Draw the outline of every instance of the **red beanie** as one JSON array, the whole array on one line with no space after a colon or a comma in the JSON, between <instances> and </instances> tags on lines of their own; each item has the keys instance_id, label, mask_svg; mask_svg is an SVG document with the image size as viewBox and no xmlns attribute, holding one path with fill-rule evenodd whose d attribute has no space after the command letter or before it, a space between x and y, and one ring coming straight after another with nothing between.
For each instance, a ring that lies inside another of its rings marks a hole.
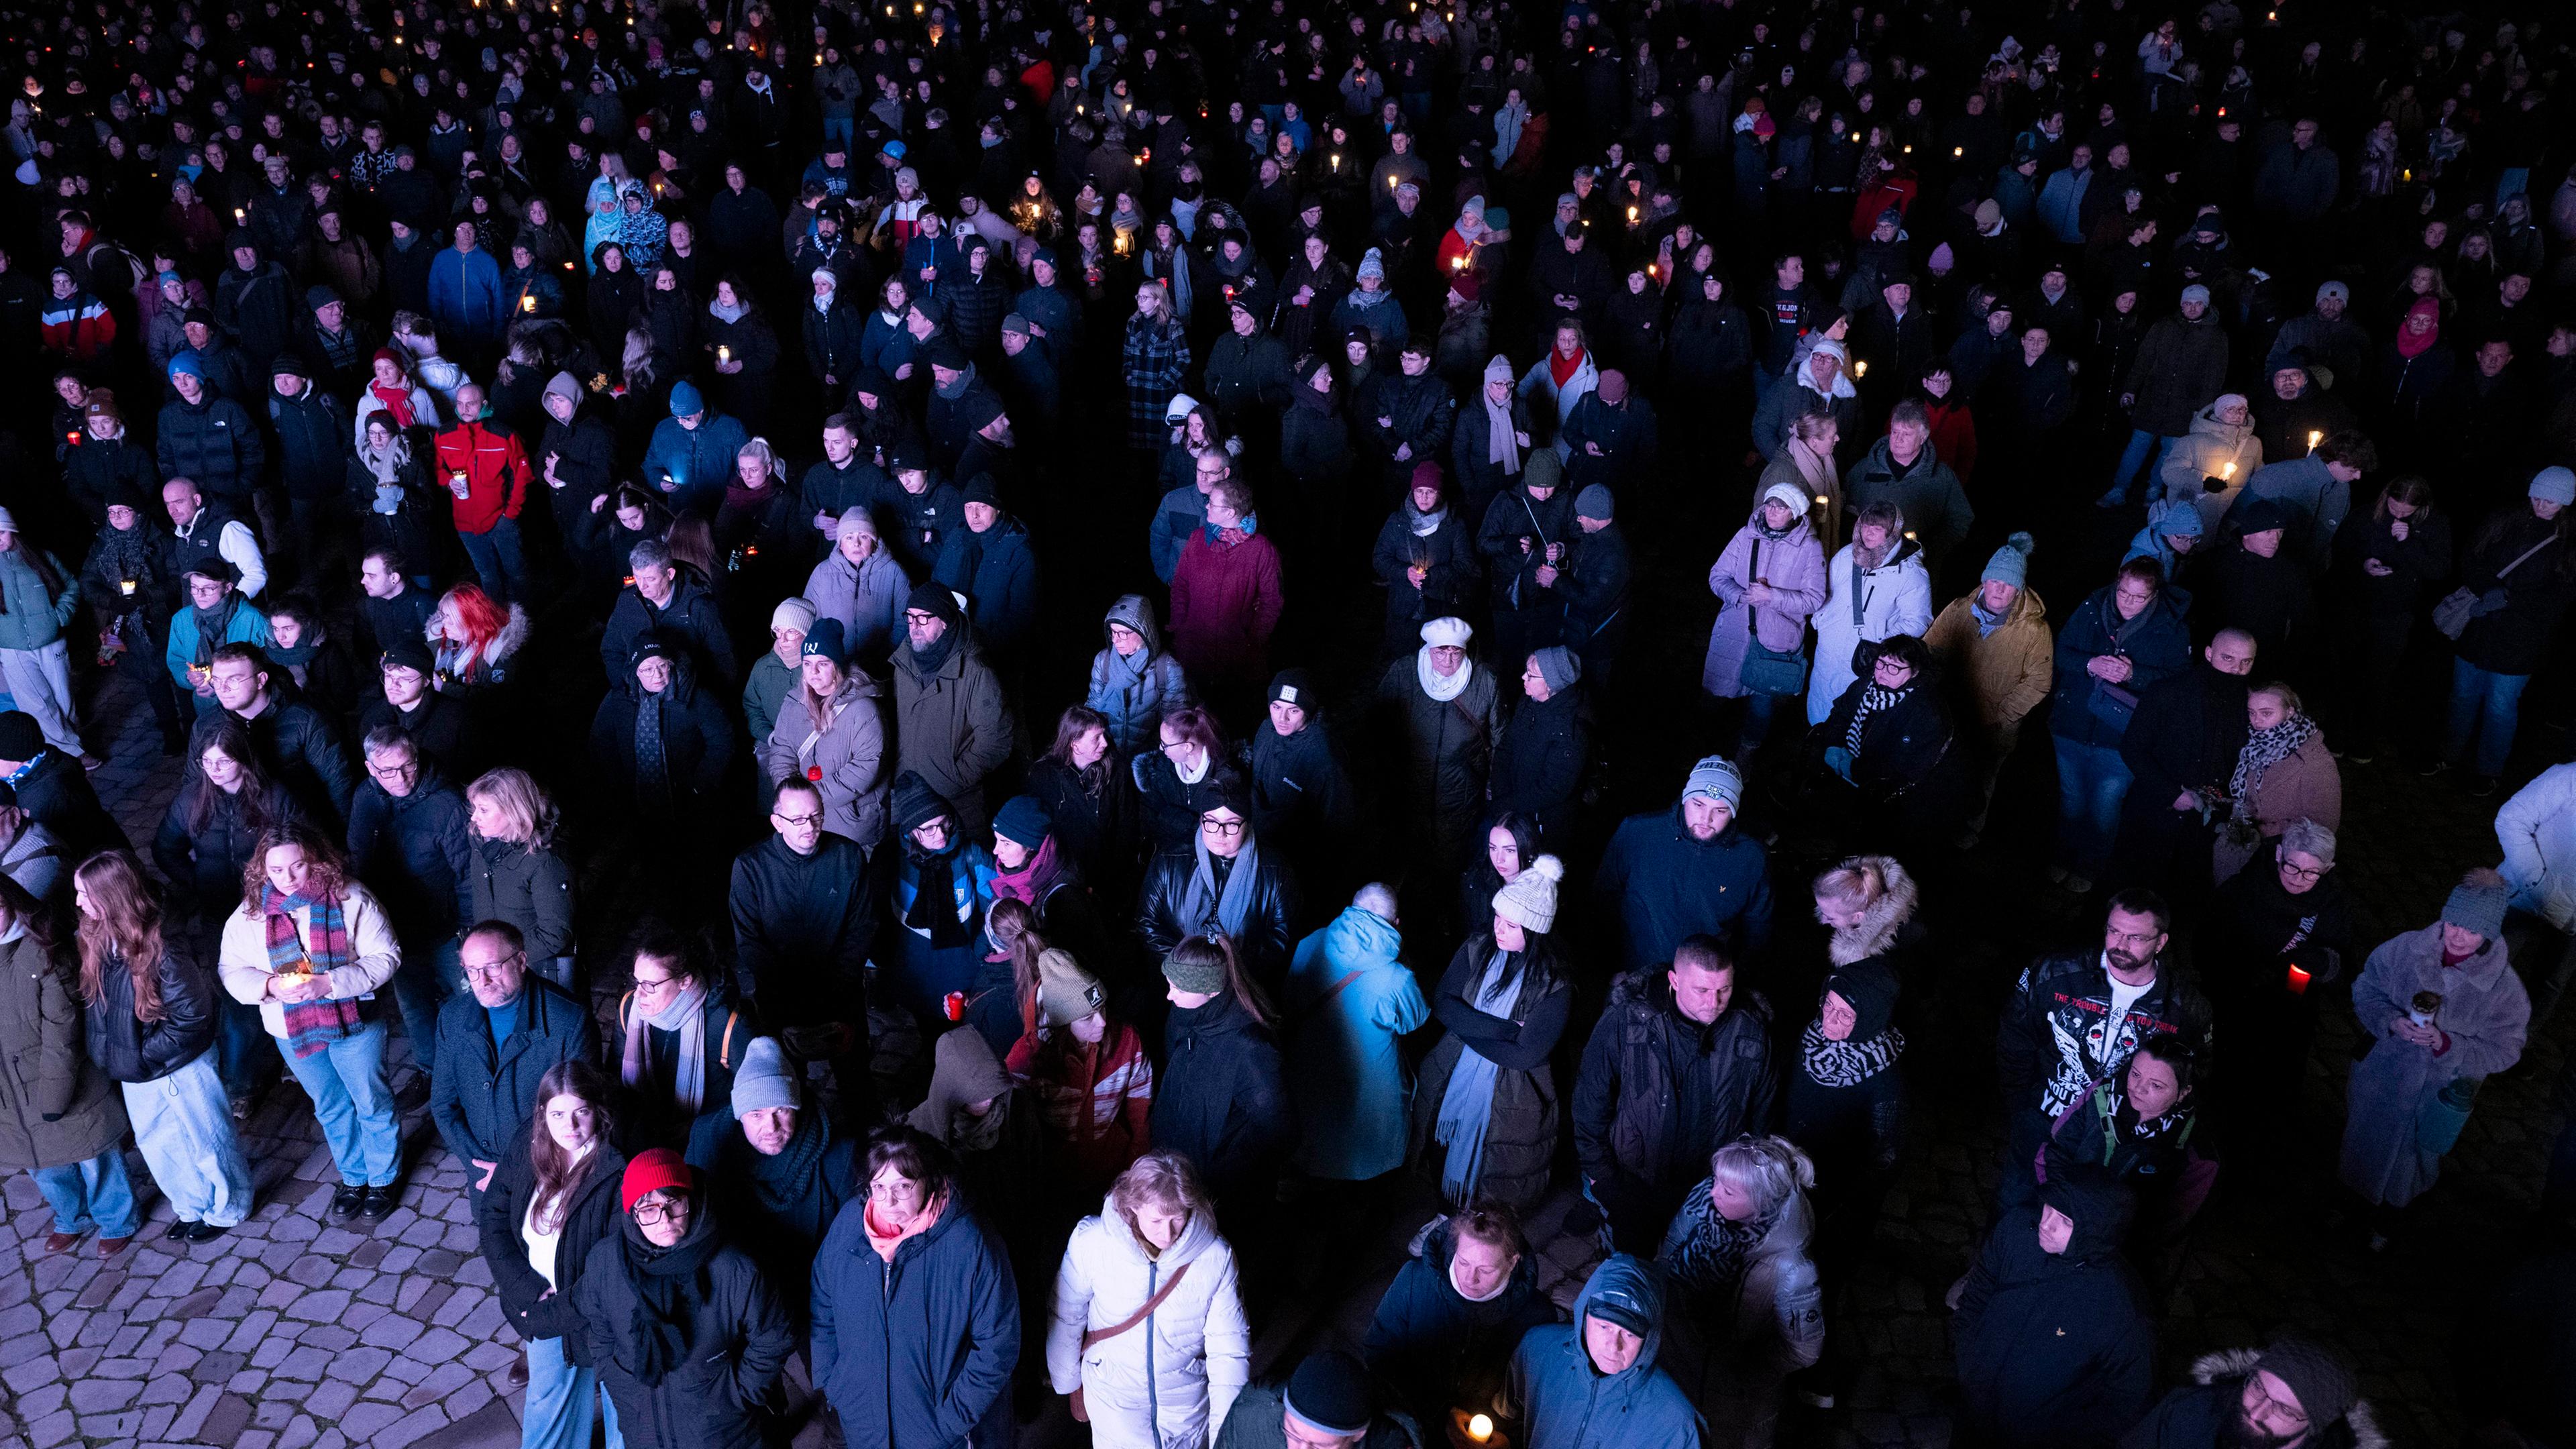
<instances>
[{"instance_id":1,"label":"red beanie","mask_svg":"<svg viewBox=\"0 0 2576 1449\"><path fill-rule=\"evenodd\" d=\"M686 1194L694 1189L694 1173L678 1151L666 1147L647 1150L630 1161L623 1174L621 1196L624 1211L631 1213L640 1199L647 1194L659 1190L669 1190Z\"/></svg>"}]
</instances>

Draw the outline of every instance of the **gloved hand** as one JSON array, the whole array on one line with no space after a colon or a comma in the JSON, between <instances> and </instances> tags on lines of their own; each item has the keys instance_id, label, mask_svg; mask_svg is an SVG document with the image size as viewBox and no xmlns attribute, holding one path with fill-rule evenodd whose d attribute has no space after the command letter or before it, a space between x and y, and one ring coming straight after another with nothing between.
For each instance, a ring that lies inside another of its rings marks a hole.
<instances>
[{"instance_id":1,"label":"gloved hand","mask_svg":"<svg viewBox=\"0 0 2576 1449\"><path fill-rule=\"evenodd\" d=\"M1852 781L1851 768L1854 758L1849 750L1839 746L1826 748L1823 754L1823 763L1836 774L1847 782Z\"/></svg>"}]
</instances>

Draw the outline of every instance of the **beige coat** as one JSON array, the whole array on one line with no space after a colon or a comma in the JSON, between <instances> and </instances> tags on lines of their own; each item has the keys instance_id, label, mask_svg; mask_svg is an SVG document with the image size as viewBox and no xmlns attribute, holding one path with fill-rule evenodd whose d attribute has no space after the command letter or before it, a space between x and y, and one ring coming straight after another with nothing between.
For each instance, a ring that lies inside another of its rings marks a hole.
<instances>
[{"instance_id":1,"label":"beige coat","mask_svg":"<svg viewBox=\"0 0 2576 1449\"><path fill-rule=\"evenodd\" d=\"M346 887L343 915L353 961L328 973L331 1000L348 1000L384 990L401 962L400 948L384 908L364 886L352 880ZM282 1005L267 995L273 972L263 917L254 905L239 906L224 920L217 973L226 992L239 1002L258 1006L264 1027L273 1037L286 1038ZM311 911L308 907L295 912L298 937L309 945Z\"/></svg>"},{"instance_id":2,"label":"beige coat","mask_svg":"<svg viewBox=\"0 0 2576 1449\"><path fill-rule=\"evenodd\" d=\"M1972 700L1993 759L2002 759L2012 751L2023 718L2048 696L2053 684L2053 640L2047 624L2044 603L2033 589L2023 587L2001 626L1981 636L1971 594L1952 601L1937 617L1925 639L1956 685Z\"/></svg>"}]
</instances>

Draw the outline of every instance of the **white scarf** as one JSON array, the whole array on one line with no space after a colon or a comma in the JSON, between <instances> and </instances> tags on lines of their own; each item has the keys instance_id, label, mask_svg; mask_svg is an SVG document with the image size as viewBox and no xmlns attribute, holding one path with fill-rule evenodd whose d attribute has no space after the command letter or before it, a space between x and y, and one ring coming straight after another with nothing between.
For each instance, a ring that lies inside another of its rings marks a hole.
<instances>
[{"instance_id":1,"label":"white scarf","mask_svg":"<svg viewBox=\"0 0 2576 1449\"><path fill-rule=\"evenodd\" d=\"M1431 664L1431 649L1427 644L1417 652L1417 674L1419 684L1424 693L1436 702L1445 704L1456 700L1465 690L1472 679L1474 664L1472 660L1464 660L1454 674L1442 677Z\"/></svg>"}]
</instances>

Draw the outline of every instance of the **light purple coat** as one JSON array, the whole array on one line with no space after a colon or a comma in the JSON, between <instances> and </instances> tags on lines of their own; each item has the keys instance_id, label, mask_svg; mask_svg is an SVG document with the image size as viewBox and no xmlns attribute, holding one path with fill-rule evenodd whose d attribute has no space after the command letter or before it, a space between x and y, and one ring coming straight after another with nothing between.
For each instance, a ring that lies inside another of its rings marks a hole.
<instances>
[{"instance_id":1,"label":"light purple coat","mask_svg":"<svg viewBox=\"0 0 2576 1449\"><path fill-rule=\"evenodd\" d=\"M2341 1182L2371 1203L2402 1207L2435 1184L2442 1160L2418 1145L2418 1119L2425 1108L2453 1079L2486 1077L2515 1065L2524 1050L2531 1006L2519 976L2508 966L2505 942L2495 939L2456 969L2442 964L2442 927L2437 924L2393 937L2372 952L2351 994L2358 1029L2373 1042L2367 1055L2351 1067L2340 1169ZM2392 1020L2407 1015L2417 991L2437 991L2443 998L2434 1024L2449 1037L2446 1051L2417 1045L2391 1035Z\"/></svg>"},{"instance_id":2,"label":"light purple coat","mask_svg":"<svg viewBox=\"0 0 2576 1449\"><path fill-rule=\"evenodd\" d=\"M1738 678L1748 651L1748 638L1756 612L1740 602L1748 580L1768 580L1774 597L1757 611L1763 647L1776 651L1804 650L1808 618L1827 601L1828 589L1823 549L1803 517L1784 540L1765 539L1751 522L1738 531L1710 572L1709 585L1723 605L1714 625L1703 668L1703 689L1720 698L1738 698L1748 693Z\"/></svg>"}]
</instances>

